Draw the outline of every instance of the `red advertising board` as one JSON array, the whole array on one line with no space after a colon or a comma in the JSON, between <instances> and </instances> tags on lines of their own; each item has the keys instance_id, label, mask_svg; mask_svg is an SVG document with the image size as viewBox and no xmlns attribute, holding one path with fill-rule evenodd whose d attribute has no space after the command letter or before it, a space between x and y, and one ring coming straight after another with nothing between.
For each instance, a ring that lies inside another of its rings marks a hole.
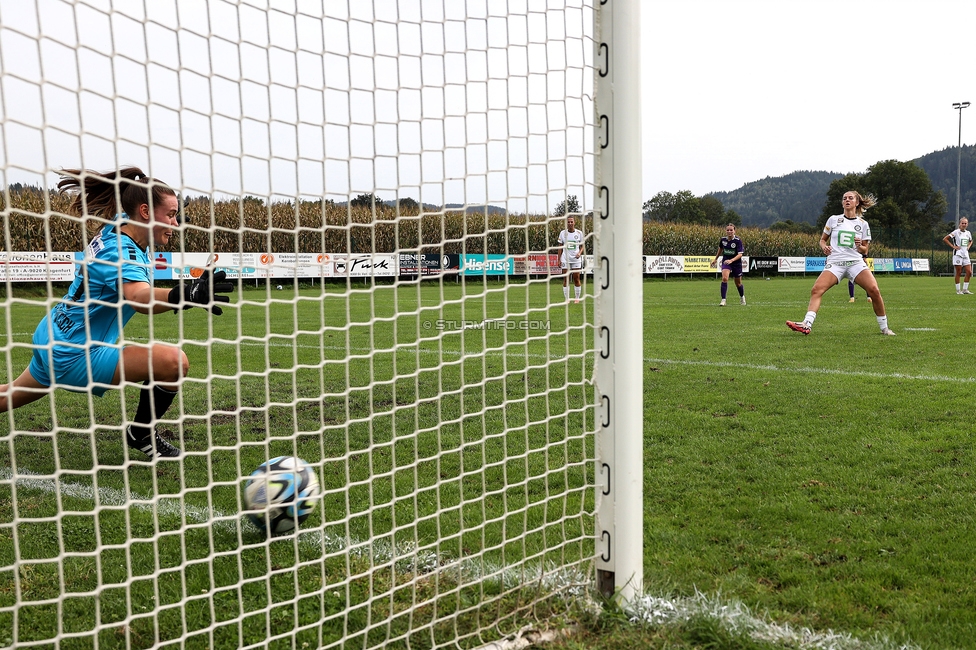
<instances>
[{"instance_id":1,"label":"red advertising board","mask_svg":"<svg viewBox=\"0 0 976 650\"><path fill-rule=\"evenodd\" d=\"M514 264L513 274L518 275L538 275L557 274L561 272L560 260L560 256L555 254L530 254L523 256L517 256L513 258Z\"/></svg>"}]
</instances>

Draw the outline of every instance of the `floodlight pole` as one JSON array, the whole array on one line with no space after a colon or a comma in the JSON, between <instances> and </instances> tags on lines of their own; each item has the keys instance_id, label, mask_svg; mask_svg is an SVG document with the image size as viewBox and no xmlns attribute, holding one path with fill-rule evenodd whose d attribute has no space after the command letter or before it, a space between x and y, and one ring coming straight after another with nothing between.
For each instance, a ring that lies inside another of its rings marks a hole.
<instances>
[{"instance_id":1,"label":"floodlight pole","mask_svg":"<svg viewBox=\"0 0 976 650\"><path fill-rule=\"evenodd\" d=\"M962 109L966 108L970 106L970 102L962 102L960 103L953 103L953 108L958 110L959 114L959 133L957 151L957 173L955 217L955 223L957 229L960 221L961 179L961 123Z\"/></svg>"}]
</instances>

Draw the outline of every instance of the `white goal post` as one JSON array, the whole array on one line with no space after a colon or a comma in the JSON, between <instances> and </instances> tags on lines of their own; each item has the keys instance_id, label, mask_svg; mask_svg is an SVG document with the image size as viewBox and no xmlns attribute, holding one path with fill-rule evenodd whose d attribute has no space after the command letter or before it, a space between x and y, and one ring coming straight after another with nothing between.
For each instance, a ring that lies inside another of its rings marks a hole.
<instances>
[{"instance_id":1,"label":"white goal post","mask_svg":"<svg viewBox=\"0 0 976 650\"><path fill-rule=\"evenodd\" d=\"M641 202L640 33L640 2L608 2L602 4L597 83L597 109L603 153L599 157L600 214L596 232L600 258L596 280L599 290L596 346L599 351L596 374L600 407L599 463L597 576L599 590L605 598L617 594L627 603L643 591L643 287L641 212L635 207Z\"/></svg>"},{"instance_id":2,"label":"white goal post","mask_svg":"<svg viewBox=\"0 0 976 650\"><path fill-rule=\"evenodd\" d=\"M0 0L0 367L0 648L319 648L474 647L570 624L603 596L630 602L643 588L643 419L639 0L150 0ZM98 213L94 189L77 205L56 184L71 176L107 188L114 209ZM125 292L141 282L156 287L145 306ZM186 287L215 283L226 304ZM127 196L135 196L136 216L120 214Z\"/></svg>"}]
</instances>

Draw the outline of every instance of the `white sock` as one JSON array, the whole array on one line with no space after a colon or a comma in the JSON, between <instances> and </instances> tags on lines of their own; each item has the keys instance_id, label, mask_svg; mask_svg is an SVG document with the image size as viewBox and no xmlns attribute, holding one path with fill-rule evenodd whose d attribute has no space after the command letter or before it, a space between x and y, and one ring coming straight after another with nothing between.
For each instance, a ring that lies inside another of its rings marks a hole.
<instances>
[{"instance_id":1,"label":"white sock","mask_svg":"<svg viewBox=\"0 0 976 650\"><path fill-rule=\"evenodd\" d=\"M969 286L969 282L964 282L963 285L963 291L968 290Z\"/></svg>"},{"instance_id":2,"label":"white sock","mask_svg":"<svg viewBox=\"0 0 976 650\"><path fill-rule=\"evenodd\" d=\"M877 316L877 321L881 330L883 331L888 328L887 316Z\"/></svg>"},{"instance_id":3,"label":"white sock","mask_svg":"<svg viewBox=\"0 0 976 650\"><path fill-rule=\"evenodd\" d=\"M818 313L814 311L808 311L805 317L803 322L808 326L812 327Z\"/></svg>"},{"instance_id":4,"label":"white sock","mask_svg":"<svg viewBox=\"0 0 976 650\"><path fill-rule=\"evenodd\" d=\"M563 289L564 298L568 300L569 295L569 291L568 286L564 286Z\"/></svg>"},{"instance_id":5,"label":"white sock","mask_svg":"<svg viewBox=\"0 0 976 650\"><path fill-rule=\"evenodd\" d=\"M958 283L956 283L955 287L957 292L960 291L960 284Z\"/></svg>"},{"instance_id":6,"label":"white sock","mask_svg":"<svg viewBox=\"0 0 976 650\"><path fill-rule=\"evenodd\" d=\"M575 291L575 299L579 300L581 295L581 286L576 286L574 287Z\"/></svg>"}]
</instances>

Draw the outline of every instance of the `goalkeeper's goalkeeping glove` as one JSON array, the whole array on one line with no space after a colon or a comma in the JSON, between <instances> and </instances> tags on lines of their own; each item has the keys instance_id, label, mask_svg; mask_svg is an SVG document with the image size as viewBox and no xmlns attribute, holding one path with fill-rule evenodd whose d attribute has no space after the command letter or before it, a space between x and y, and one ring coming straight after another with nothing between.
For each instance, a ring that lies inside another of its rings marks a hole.
<instances>
[{"instance_id":1,"label":"goalkeeper's goalkeeping glove","mask_svg":"<svg viewBox=\"0 0 976 650\"><path fill-rule=\"evenodd\" d=\"M233 283L226 281L226 274L222 269L211 275L211 271L208 269L203 271L202 275L188 283L181 281L170 291L168 298L169 303L177 306L176 309L188 309L195 306L208 307L214 315L222 315L222 309L215 303L227 303L231 300L225 295L218 295L233 291L235 287Z\"/></svg>"}]
</instances>

